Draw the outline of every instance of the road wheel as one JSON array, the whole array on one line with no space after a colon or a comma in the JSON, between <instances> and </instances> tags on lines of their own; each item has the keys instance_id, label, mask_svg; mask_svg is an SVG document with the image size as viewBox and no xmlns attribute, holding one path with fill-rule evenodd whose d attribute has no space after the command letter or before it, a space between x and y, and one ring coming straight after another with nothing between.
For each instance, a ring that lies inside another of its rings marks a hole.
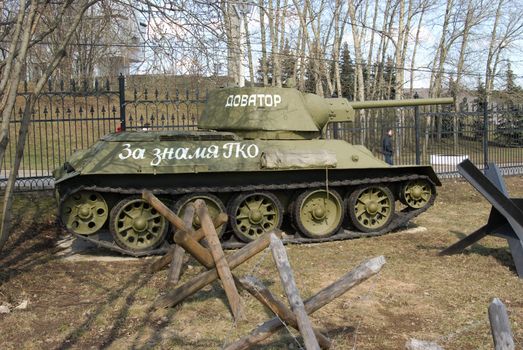
<instances>
[{"instance_id":1,"label":"road wheel","mask_svg":"<svg viewBox=\"0 0 523 350\"><path fill-rule=\"evenodd\" d=\"M280 228L282 222L283 214L282 206L278 198L273 194L269 192L256 192L254 193L241 193L235 196L230 203L228 212L230 217L230 223L234 233L239 239L245 242L252 242L264 233Z\"/></svg>"},{"instance_id":2,"label":"road wheel","mask_svg":"<svg viewBox=\"0 0 523 350\"><path fill-rule=\"evenodd\" d=\"M94 234L96 232L105 224L109 215L108 205L101 194L91 191L79 191L67 197L61 205L60 210L60 218L64 226L69 230L77 234L86 235Z\"/></svg>"},{"instance_id":3,"label":"road wheel","mask_svg":"<svg viewBox=\"0 0 523 350\"><path fill-rule=\"evenodd\" d=\"M213 221L221 212L225 213L226 209L222 201L217 197L211 194L207 193L193 195L193 194L186 195L180 198L175 204L173 210L175 214L181 218L183 217L186 207L188 203L193 202L199 199L204 200L208 209L209 215ZM193 228L196 232L201 226L199 217L195 214L193 221ZM227 225L225 224L217 228L217 233L220 238L222 237Z\"/></svg>"},{"instance_id":4,"label":"road wheel","mask_svg":"<svg viewBox=\"0 0 523 350\"><path fill-rule=\"evenodd\" d=\"M431 200L435 193L433 185L428 181L424 179L417 179L406 182L401 186L400 195L400 199L402 203L414 209L418 209L423 208L430 203Z\"/></svg>"},{"instance_id":5,"label":"road wheel","mask_svg":"<svg viewBox=\"0 0 523 350\"><path fill-rule=\"evenodd\" d=\"M163 242L168 230L168 221L148 203L139 197L130 197L121 201L111 210L110 225L110 231L115 241L120 247L136 252L147 251L155 248Z\"/></svg>"},{"instance_id":6,"label":"road wheel","mask_svg":"<svg viewBox=\"0 0 523 350\"><path fill-rule=\"evenodd\" d=\"M327 191L323 189L313 189L302 192L296 199L293 204L292 215L293 222L296 228L307 237L314 238L319 238L328 237L336 233L340 228L343 221L344 213L344 204L339 194L334 190Z\"/></svg>"},{"instance_id":7,"label":"road wheel","mask_svg":"<svg viewBox=\"0 0 523 350\"><path fill-rule=\"evenodd\" d=\"M362 186L358 188L349 195L346 200L347 208L352 224L359 230L363 232L376 232L388 226L393 218L395 207L395 202L393 194L387 186L372 185L370 186Z\"/></svg>"}]
</instances>

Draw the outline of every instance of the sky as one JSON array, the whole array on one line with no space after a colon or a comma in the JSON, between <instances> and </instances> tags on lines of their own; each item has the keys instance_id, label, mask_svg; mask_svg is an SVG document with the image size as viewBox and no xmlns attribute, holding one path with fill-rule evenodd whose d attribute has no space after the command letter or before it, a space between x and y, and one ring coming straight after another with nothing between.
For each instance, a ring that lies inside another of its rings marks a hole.
<instances>
[{"instance_id":1,"label":"sky","mask_svg":"<svg viewBox=\"0 0 523 350\"><path fill-rule=\"evenodd\" d=\"M428 87L432 62L435 48L439 41L441 31L440 20L437 16L444 10L444 6L439 8L424 17L423 25L420 34L420 45L417 52L415 68L416 72L414 83L414 88L423 88ZM481 27L477 26L476 31L481 32L484 37L471 38L469 58L471 58L466 66L466 74L463 80L470 88L477 85L478 76L484 79L485 71L485 58L488 48L485 42L490 34L489 24L485 24ZM511 53L507 52L506 59L510 59L511 67L516 77L516 84L523 86L523 37L512 44ZM172 57L163 64L167 67L171 64L177 64L172 73L178 74L183 73L187 74L195 57L187 57L182 47L179 57ZM225 74L227 52L222 48L210 50L211 54L216 61L221 61L221 74ZM259 31L259 17L257 8L253 7L250 12L249 28L252 33ZM259 38L251 38L255 67L261 54L261 47ZM501 69L498 73L497 88L502 88L506 67L506 60L501 63ZM139 72L149 70L150 52L142 52L144 62L139 69ZM347 24L343 40L352 45L352 34L350 30L350 25ZM286 24L287 31L298 27L298 20L287 19ZM451 59L445 70L447 77L456 71ZM169 30L169 25L163 25L162 30L164 35L170 31L174 34L180 34L178 29ZM247 60L245 56L243 75L248 78ZM148 31L154 35L158 28L149 25ZM405 73L406 86L409 87L410 72ZM413 42L415 33L411 33L411 42ZM182 67L186 67L185 72L179 71ZM449 56L456 56L457 52L453 52ZM412 45L409 45L409 52L412 52ZM410 67L410 63L406 63L405 68ZM406 62L410 62L409 57Z\"/></svg>"}]
</instances>

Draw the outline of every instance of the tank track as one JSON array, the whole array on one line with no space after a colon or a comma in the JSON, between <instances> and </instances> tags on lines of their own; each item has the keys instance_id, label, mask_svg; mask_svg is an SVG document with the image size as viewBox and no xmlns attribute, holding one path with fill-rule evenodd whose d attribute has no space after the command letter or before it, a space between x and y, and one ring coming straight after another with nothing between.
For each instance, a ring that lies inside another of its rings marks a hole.
<instances>
[{"instance_id":1,"label":"tank track","mask_svg":"<svg viewBox=\"0 0 523 350\"><path fill-rule=\"evenodd\" d=\"M419 209L406 208L394 214L395 216L388 226L381 230L369 233L349 230L342 228L335 234L329 237L321 238L310 238L302 236L296 232L291 235L286 234L282 239L284 243L297 244L319 243L364 237L379 236L392 231L406 224L412 219L424 212L432 206L437 196L436 192L431 198L428 204ZM260 185L217 187L191 187L171 189L146 189L157 195L178 195L190 193L200 193L207 192L214 193L239 192L265 190L290 190L306 188L325 187L325 182L310 182L304 183ZM100 239L99 233L88 236L80 235L68 230L75 237L92 243L99 247L123 254L138 257L161 254L167 252L168 248L166 243L161 247L153 250L142 252L137 252L121 248L115 243ZM413 174L404 176L373 178L366 178L351 180L329 181L329 187L348 186L356 186L366 184L384 184L421 179L428 180L435 188L435 185L428 176ZM102 193L113 193L131 195L141 194L144 188L124 188L93 186L78 186L67 191L60 199L60 206L67 197L79 191L94 191ZM236 249L248 244L237 240L234 234L229 240L222 242L222 246L226 249Z\"/></svg>"}]
</instances>

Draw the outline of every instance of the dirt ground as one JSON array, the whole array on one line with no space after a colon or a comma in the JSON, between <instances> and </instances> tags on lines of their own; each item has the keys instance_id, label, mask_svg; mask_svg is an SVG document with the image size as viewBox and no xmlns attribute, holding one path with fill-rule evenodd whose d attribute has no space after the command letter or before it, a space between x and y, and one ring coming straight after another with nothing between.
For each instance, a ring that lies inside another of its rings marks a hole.
<instances>
[{"instance_id":1,"label":"dirt ground","mask_svg":"<svg viewBox=\"0 0 523 350\"><path fill-rule=\"evenodd\" d=\"M302 297L306 298L343 275L366 259L384 254L387 262L380 273L313 314L312 321L334 340L334 349L401 349L410 338L436 342L446 349L493 349L486 309L494 296L500 298L508 309L517 348L523 348L523 280L518 278L504 240L489 236L460 255L438 257L438 252L485 223L491 206L466 182L445 179L435 206L413 221L415 225L426 227L426 231L397 232L380 237L310 245L290 245L287 250ZM49 193L20 195L15 210L16 231L0 256L0 305L10 306L11 312L0 316L0 349L131 348L216 349L242 336L272 315L244 291L242 297L246 312L246 320L234 324L226 304L225 294L218 283L214 283L174 308L155 310L152 302L165 291L166 270L150 276L146 270L152 258L109 262L95 261L69 261L56 254L62 249L55 244L66 235L55 224L55 206ZM284 297L270 252L264 251L237 270L238 275L252 274L262 280L276 295ZM301 339L283 329L257 349L298 349ZM512 197L523 197L523 177L510 177L505 179ZM189 260L184 271L182 283L203 270L194 260ZM25 301L27 308L13 309Z\"/></svg>"}]
</instances>

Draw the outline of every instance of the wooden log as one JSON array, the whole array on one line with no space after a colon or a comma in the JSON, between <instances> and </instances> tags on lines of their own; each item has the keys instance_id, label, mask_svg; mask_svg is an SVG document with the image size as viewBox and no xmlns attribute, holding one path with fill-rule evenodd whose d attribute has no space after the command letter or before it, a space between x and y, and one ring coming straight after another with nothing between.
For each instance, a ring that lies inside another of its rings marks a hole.
<instances>
[{"instance_id":1,"label":"wooden log","mask_svg":"<svg viewBox=\"0 0 523 350\"><path fill-rule=\"evenodd\" d=\"M211 270L204 272L187 282L183 285L169 292L157 300L155 304L155 308L174 306L218 278L218 275L216 269L211 269ZM269 246L270 241L269 236L270 233L265 233L256 240L248 244L239 250L228 256L226 259L230 269L233 269L240 265ZM275 232L275 234L281 237L281 231Z\"/></svg>"},{"instance_id":2,"label":"wooden log","mask_svg":"<svg viewBox=\"0 0 523 350\"><path fill-rule=\"evenodd\" d=\"M167 284L171 285L175 285L178 283L181 273L185 251L183 247L176 245L173 256L171 264L169 270L167 280ZM185 209L184 214L183 221L186 227L192 229L192 225L194 218L195 208L193 203L188 203Z\"/></svg>"},{"instance_id":3,"label":"wooden log","mask_svg":"<svg viewBox=\"0 0 523 350\"><path fill-rule=\"evenodd\" d=\"M303 338L305 347L308 350L319 350L320 348L313 329L312 324L306 312L305 307L298 290L286 252L285 248L280 239L273 235L270 235L270 246L275 263L279 272L280 278L293 313L295 314L299 330Z\"/></svg>"},{"instance_id":4,"label":"wooden log","mask_svg":"<svg viewBox=\"0 0 523 350\"><path fill-rule=\"evenodd\" d=\"M322 290L304 302L305 308L308 314L311 314L331 301L379 272L385 263L385 259L382 255L365 261L332 284ZM269 337L284 326L279 319L276 317L265 322L256 328L249 334L226 346L225 350L238 350L247 349Z\"/></svg>"},{"instance_id":5,"label":"wooden log","mask_svg":"<svg viewBox=\"0 0 523 350\"><path fill-rule=\"evenodd\" d=\"M183 266L183 261L185 256L185 252L184 248L178 245L175 245L173 254L171 262L168 273L167 282L168 285L173 286L179 282Z\"/></svg>"},{"instance_id":6,"label":"wooden log","mask_svg":"<svg viewBox=\"0 0 523 350\"><path fill-rule=\"evenodd\" d=\"M165 255L159 258L152 263L149 267L149 272L153 273L157 272L166 266L171 263L175 253L176 246L172 246L169 250ZM165 215L169 215L170 219L166 216L167 219L172 222L171 220L178 221L171 216L173 215L177 217L172 211L160 202L153 199L150 203L156 209L164 216L163 212L168 213ZM220 213L213 221L213 225L218 229L222 225L227 223L228 219L227 215L224 213ZM200 230L190 232L190 235L197 241L201 240L204 236L204 233L202 229L198 229ZM148 201L152 198L157 198L148 191L144 191L145 195L143 197L144 200ZM185 228L185 224L182 226ZM177 230L178 233L180 230ZM172 214L168 214L169 212ZM181 254L180 252L177 254Z\"/></svg>"},{"instance_id":7,"label":"wooden log","mask_svg":"<svg viewBox=\"0 0 523 350\"><path fill-rule=\"evenodd\" d=\"M188 231L188 229L185 225L182 219L178 217L175 213L166 206L151 192L145 189L142 193L142 199L148 202L152 206L163 216L174 225L177 230L184 231Z\"/></svg>"},{"instance_id":8,"label":"wooden log","mask_svg":"<svg viewBox=\"0 0 523 350\"><path fill-rule=\"evenodd\" d=\"M205 235L216 268L224 289L235 320L241 320L244 316L243 309L241 304L241 300L230 269L228 265L216 231L213 225L204 200L198 199L200 200L195 201L195 205L198 217L200 218L201 226Z\"/></svg>"},{"instance_id":9,"label":"wooden log","mask_svg":"<svg viewBox=\"0 0 523 350\"><path fill-rule=\"evenodd\" d=\"M228 222L228 218L227 214L223 213L219 213L213 220L213 225L217 232L220 228L220 227ZM191 234L194 239L198 241L199 241L206 236L202 228L201 228L196 231L195 231Z\"/></svg>"},{"instance_id":10,"label":"wooden log","mask_svg":"<svg viewBox=\"0 0 523 350\"><path fill-rule=\"evenodd\" d=\"M241 286L259 301L273 312L287 324L298 330L298 325L296 317L288 307L280 300L273 295L268 288L265 287L258 279L253 276L246 276L240 279ZM329 349L332 344L329 338L325 337L317 328L312 328L321 348L325 349Z\"/></svg>"},{"instance_id":11,"label":"wooden log","mask_svg":"<svg viewBox=\"0 0 523 350\"><path fill-rule=\"evenodd\" d=\"M176 245L172 245L167 252L167 253L153 261L149 266L148 269L149 273L155 273L159 271L165 267L166 266L170 264L173 258Z\"/></svg>"},{"instance_id":12,"label":"wooden log","mask_svg":"<svg viewBox=\"0 0 523 350\"><path fill-rule=\"evenodd\" d=\"M515 346L512 333L509 319L505 305L498 298L494 298L489 306L488 311L492 335L494 343L495 350L514 350Z\"/></svg>"},{"instance_id":13,"label":"wooden log","mask_svg":"<svg viewBox=\"0 0 523 350\"><path fill-rule=\"evenodd\" d=\"M209 269L214 267L214 261L210 252L197 241L193 238L191 234L183 231L178 231L174 237L176 243L182 247L188 252L199 262L208 269Z\"/></svg>"},{"instance_id":14,"label":"wooden log","mask_svg":"<svg viewBox=\"0 0 523 350\"><path fill-rule=\"evenodd\" d=\"M142 193L142 198L146 201L152 206L163 216L170 222L175 226L176 230L183 231L185 232L190 231L190 227L186 227L182 219L180 218L166 206L155 196L150 191L144 190ZM221 213L214 219L213 223L217 229L223 224L227 223L227 216L225 213ZM204 236L203 230L201 228L193 233L193 237L197 240L201 240Z\"/></svg>"}]
</instances>

